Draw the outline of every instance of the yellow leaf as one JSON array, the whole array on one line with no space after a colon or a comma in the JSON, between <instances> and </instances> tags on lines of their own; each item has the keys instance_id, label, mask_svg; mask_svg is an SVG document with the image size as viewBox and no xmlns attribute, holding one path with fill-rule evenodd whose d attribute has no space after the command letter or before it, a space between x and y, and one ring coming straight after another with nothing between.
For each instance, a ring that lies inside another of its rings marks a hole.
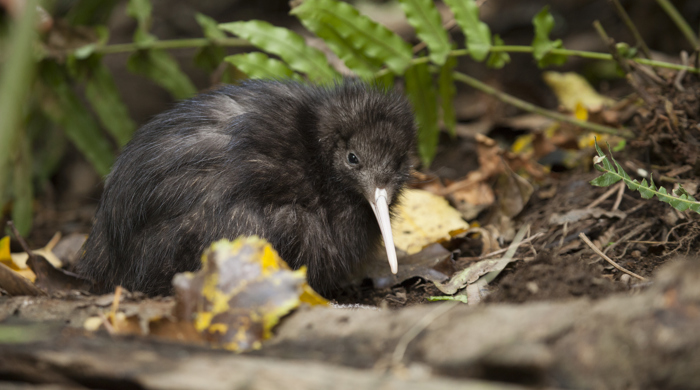
<instances>
[{"instance_id":1,"label":"yellow leaf","mask_svg":"<svg viewBox=\"0 0 700 390\"><path fill-rule=\"evenodd\" d=\"M178 275L175 282L179 306L185 308L179 318L187 320L194 318L194 328L208 341L216 346L239 352L259 348L262 340L271 337L273 328L281 318L304 302L312 304L327 304L327 301L314 292L306 283L306 267L292 271L267 241L253 236L239 238L234 241L221 240L212 244L202 257L203 268L198 273L187 273Z\"/></svg>"},{"instance_id":2,"label":"yellow leaf","mask_svg":"<svg viewBox=\"0 0 700 390\"><path fill-rule=\"evenodd\" d=\"M604 106L609 106L614 104L614 100L598 94L585 78L574 72L562 73L551 71L543 72L543 78L556 95L560 103L567 111L572 112L576 111L577 104L580 104L589 111L598 111Z\"/></svg>"},{"instance_id":3,"label":"yellow leaf","mask_svg":"<svg viewBox=\"0 0 700 390\"><path fill-rule=\"evenodd\" d=\"M396 209L397 216L392 222L392 227L395 245L399 249L403 250L410 255L418 252L427 245L449 239L451 231L457 231L468 228L468 224L463 220L460 212L450 206L444 198L422 190L411 189L405 191L400 203Z\"/></svg>"},{"instance_id":4,"label":"yellow leaf","mask_svg":"<svg viewBox=\"0 0 700 390\"><path fill-rule=\"evenodd\" d=\"M5 235L0 241L0 263L5 265L14 270L19 270L20 268L16 266L14 262L12 261L12 257L10 251L10 237Z\"/></svg>"},{"instance_id":5,"label":"yellow leaf","mask_svg":"<svg viewBox=\"0 0 700 390\"><path fill-rule=\"evenodd\" d=\"M580 120L583 121L587 121L588 119L588 111L584 105L580 102L577 102L576 105L574 115L575 113L575 118Z\"/></svg>"}]
</instances>

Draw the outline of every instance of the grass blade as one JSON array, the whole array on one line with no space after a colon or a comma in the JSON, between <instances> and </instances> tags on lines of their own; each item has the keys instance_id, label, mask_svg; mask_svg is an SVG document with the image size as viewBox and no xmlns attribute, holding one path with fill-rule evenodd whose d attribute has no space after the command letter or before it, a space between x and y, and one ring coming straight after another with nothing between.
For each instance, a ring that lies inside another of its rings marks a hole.
<instances>
[{"instance_id":1,"label":"grass blade","mask_svg":"<svg viewBox=\"0 0 700 390\"><path fill-rule=\"evenodd\" d=\"M36 37L34 30L34 23L36 12L36 1L30 0L24 4L24 12L11 28L9 34L10 40L7 51L6 61L3 65L0 77L0 207L4 206L5 198L10 192L6 190L10 174L10 158L17 147L22 127L23 110L35 71L35 65L32 48Z\"/></svg>"}]
</instances>

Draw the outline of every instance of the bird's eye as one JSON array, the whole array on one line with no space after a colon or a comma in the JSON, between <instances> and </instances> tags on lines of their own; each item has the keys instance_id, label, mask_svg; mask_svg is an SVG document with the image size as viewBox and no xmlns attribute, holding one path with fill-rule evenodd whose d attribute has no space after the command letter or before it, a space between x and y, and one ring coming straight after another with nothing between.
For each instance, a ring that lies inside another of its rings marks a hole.
<instances>
[{"instance_id":1,"label":"bird's eye","mask_svg":"<svg viewBox=\"0 0 700 390\"><path fill-rule=\"evenodd\" d=\"M359 160L357 156L353 153L349 153L347 157L350 164L355 165L359 164Z\"/></svg>"}]
</instances>

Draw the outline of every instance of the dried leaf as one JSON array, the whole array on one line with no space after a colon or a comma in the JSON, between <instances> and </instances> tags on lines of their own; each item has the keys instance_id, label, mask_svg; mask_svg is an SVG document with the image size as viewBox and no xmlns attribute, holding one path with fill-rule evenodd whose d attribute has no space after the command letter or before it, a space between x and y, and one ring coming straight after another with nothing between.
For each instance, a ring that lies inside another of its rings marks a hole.
<instances>
[{"instance_id":1,"label":"dried leaf","mask_svg":"<svg viewBox=\"0 0 700 390\"><path fill-rule=\"evenodd\" d=\"M299 305L303 296L323 305L325 300L304 286L306 273L305 267L293 272L267 241L253 236L239 238L234 241L222 240L214 243L202 256L202 270L196 273L177 274L174 281L178 302L176 314L181 321L194 321L194 327L209 343L234 351L243 351L260 348L261 342L271 336L271 331L281 318Z\"/></svg>"},{"instance_id":2,"label":"dried leaf","mask_svg":"<svg viewBox=\"0 0 700 390\"><path fill-rule=\"evenodd\" d=\"M597 112L601 110L604 106L609 106L614 104L614 100L599 94L588 82L585 78L578 74L573 72L561 73L559 72L549 71L543 73L543 79L556 95L560 104L568 111L583 116L582 110ZM584 120L586 118L578 118Z\"/></svg>"}]
</instances>

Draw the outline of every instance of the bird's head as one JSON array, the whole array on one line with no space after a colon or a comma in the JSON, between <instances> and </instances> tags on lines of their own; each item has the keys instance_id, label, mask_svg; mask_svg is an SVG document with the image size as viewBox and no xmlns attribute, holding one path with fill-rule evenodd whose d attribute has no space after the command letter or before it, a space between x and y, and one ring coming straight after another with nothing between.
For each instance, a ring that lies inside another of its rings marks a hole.
<instances>
[{"instance_id":1,"label":"bird's head","mask_svg":"<svg viewBox=\"0 0 700 390\"><path fill-rule=\"evenodd\" d=\"M405 98L401 95L380 90L358 82L338 85L327 101L323 102L318 124L321 144L328 156L323 160L332 164L333 179L343 186L347 191L351 191L365 198L374 212L380 227L392 272L397 273L397 263L390 222L389 208L395 201L402 188L409 177L415 140L415 127L411 107Z\"/></svg>"}]
</instances>

